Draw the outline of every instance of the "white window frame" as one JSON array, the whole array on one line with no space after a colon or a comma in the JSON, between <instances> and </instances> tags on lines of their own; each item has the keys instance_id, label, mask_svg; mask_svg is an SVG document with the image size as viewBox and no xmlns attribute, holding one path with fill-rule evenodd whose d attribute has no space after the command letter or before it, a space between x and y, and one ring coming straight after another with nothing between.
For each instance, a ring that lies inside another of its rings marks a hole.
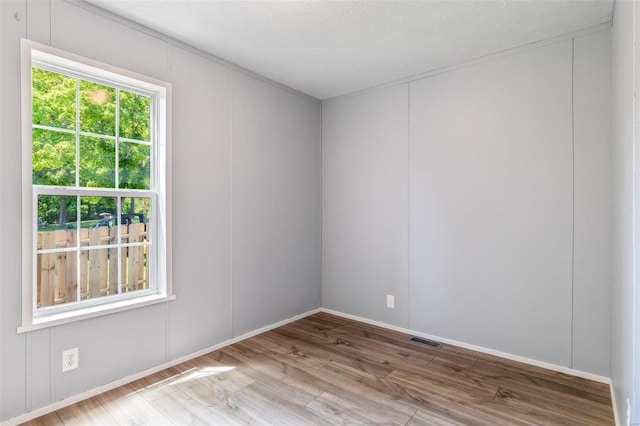
<instances>
[{"instance_id":1,"label":"white window frame","mask_svg":"<svg viewBox=\"0 0 640 426\"><path fill-rule=\"evenodd\" d=\"M22 325L17 328L19 333L163 302L176 299L172 293L170 240L171 236L170 187L171 84L28 40L21 39L22 184L22 257ZM151 149L151 190L139 190L51 187L32 184L32 70L34 66L152 96ZM59 195L124 196L125 192L135 197L149 197L152 203L151 232L152 240L148 250L151 260L148 273L149 289L62 304L51 307L38 308L36 302L37 256L36 252L38 227L37 202L38 195L52 194Z\"/></svg>"}]
</instances>

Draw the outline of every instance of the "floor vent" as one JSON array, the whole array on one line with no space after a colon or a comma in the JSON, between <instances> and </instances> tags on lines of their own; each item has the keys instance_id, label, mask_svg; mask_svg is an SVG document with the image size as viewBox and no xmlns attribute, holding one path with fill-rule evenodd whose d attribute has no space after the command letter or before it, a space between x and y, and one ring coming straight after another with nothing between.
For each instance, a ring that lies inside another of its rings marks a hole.
<instances>
[{"instance_id":1,"label":"floor vent","mask_svg":"<svg viewBox=\"0 0 640 426\"><path fill-rule=\"evenodd\" d=\"M427 339L416 337L412 337L408 340L414 342L430 346L434 348L439 349L443 347L443 343Z\"/></svg>"}]
</instances>

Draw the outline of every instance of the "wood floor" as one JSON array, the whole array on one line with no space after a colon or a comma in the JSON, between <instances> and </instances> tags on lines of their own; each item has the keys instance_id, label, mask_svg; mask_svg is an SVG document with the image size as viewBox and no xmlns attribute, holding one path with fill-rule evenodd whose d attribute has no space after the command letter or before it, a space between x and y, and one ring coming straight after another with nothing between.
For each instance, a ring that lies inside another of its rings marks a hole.
<instances>
[{"instance_id":1,"label":"wood floor","mask_svg":"<svg viewBox=\"0 0 640 426\"><path fill-rule=\"evenodd\" d=\"M362 424L435 425L468 424L477 425L526 424L602 425L614 423L609 389L607 385L448 345L439 350L408 341L407 335L323 313L319 313L206 355L31 421L32 425L125 425L258 424L281 425Z\"/></svg>"}]
</instances>

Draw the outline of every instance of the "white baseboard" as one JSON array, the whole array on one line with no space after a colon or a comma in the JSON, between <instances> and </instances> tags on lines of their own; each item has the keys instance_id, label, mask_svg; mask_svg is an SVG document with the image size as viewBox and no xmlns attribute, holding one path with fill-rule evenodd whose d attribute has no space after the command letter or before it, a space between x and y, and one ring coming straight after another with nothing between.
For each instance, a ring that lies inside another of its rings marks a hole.
<instances>
[{"instance_id":1,"label":"white baseboard","mask_svg":"<svg viewBox=\"0 0 640 426\"><path fill-rule=\"evenodd\" d=\"M607 384L611 385L611 378L562 366L516 355L504 352L446 338L432 335L401 327L391 325L361 317L324 308L319 311L377 326L399 332L442 342L456 346L499 357L559 372Z\"/></svg>"},{"instance_id":2,"label":"white baseboard","mask_svg":"<svg viewBox=\"0 0 640 426\"><path fill-rule=\"evenodd\" d=\"M613 383L610 383L610 388L612 404L614 417L614 421L616 426L620 426L621 425L619 416L618 414L616 401L615 392L614 388Z\"/></svg>"},{"instance_id":3,"label":"white baseboard","mask_svg":"<svg viewBox=\"0 0 640 426\"><path fill-rule=\"evenodd\" d=\"M614 390L610 378L516 355L508 353L416 331L324 308L318 308L249 332L237 337L230 339L139 372L56 402L10 419L0 422L0 426L15 426L41 416L132 382L139 379L230 345L314 314L319 312L323 312L407 334L439 341L456 346L499 357L595 381L608 384L610 388L616 426L620 425L616 407Z\"/></svg>"},{"instance_id":4,"label":"white baseboard","mask_svg":"<svg viewBox=\"0 0 640 426\"><path fill-rule=\"evenodd\" d=\"M315 309L258 329L257 329L189 354L174 359L147 369L72 396L10 419L0 422L0 426L15 426L28 421L47 414L108 391L179 364L249 338L316 313L320 312L320 309Z\"/></svg>"}]
</instances>

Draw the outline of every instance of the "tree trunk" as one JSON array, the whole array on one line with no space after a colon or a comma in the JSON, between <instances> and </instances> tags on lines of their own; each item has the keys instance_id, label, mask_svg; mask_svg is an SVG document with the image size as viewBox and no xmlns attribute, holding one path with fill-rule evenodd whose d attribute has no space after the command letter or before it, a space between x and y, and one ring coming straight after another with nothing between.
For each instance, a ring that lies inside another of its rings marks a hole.
<instances>
[{"instance_id":1,"label":"tree trunk","mask_svg":"<svg viewBox=\"0 0 640 426\"><path fill-rule=\"evenodd\" d=\"M64 197L60 197L60 207L59 226L63 228L66 224L67 218L67 208L66 201Z\"/></svg>"}]
</instances>

